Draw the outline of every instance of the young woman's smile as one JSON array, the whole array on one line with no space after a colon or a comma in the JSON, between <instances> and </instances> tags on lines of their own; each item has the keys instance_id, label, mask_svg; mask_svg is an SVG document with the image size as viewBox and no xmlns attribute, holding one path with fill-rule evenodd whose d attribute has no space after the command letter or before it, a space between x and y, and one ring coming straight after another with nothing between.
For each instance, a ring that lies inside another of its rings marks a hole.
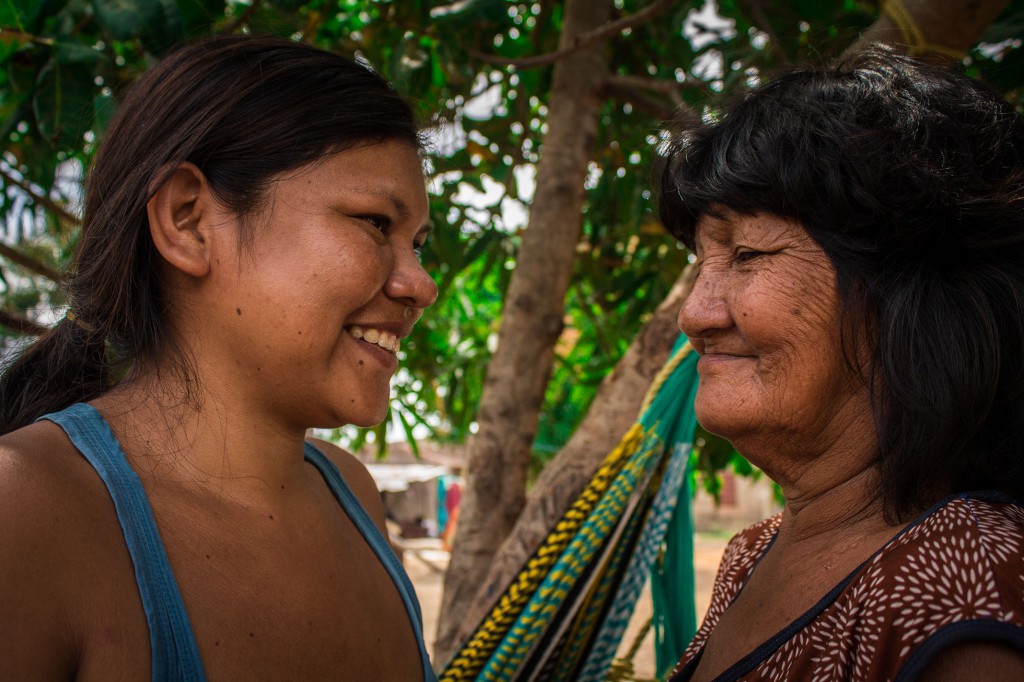
<instances>
[{"instance_id":1,"label":"young woman's smile","mask_svg":"<svg viewBox=\"0 0 1024 682\"><path fill-rule=\"evenodd\" d=\"M427 236L428 206L421 163L416 149L402 142L387 142L345 150L273 183L266 217L258 216L252 248L235 248L233 235L222 241L216 285L209 293L209 304L219 309L209 334L204 335L204 348L217 349L218 362L211 366L232 368L232 383L247 387L255 398L280 413L315 417L318 424L329 426L351 423L364 426L380 422L386 414L392 374L396 371L401 344L424 309L436 299L437 287L419 263L418 253Z\"/></svg>"}]
</instances>

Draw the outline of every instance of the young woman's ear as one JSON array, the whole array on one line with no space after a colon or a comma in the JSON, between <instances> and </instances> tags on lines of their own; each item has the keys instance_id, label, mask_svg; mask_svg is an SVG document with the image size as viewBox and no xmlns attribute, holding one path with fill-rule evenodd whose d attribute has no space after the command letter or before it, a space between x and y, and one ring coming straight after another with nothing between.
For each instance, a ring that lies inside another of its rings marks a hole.
<instances>
[{"instance_id":1,"label":"young woman's ear","mask_svg":"<svg viewBox=\"0 0 1024 682\"><path fill-rule=\"evenodd\" d=\"M183 162L174 168L147 204L150 231L155 246L166 261L184 274L199 278L205 276L209 271L211 259L210 254L209 230L214 211L214 201L207 180L201 170L191 163Z\"/></svg>"}]
</instances>

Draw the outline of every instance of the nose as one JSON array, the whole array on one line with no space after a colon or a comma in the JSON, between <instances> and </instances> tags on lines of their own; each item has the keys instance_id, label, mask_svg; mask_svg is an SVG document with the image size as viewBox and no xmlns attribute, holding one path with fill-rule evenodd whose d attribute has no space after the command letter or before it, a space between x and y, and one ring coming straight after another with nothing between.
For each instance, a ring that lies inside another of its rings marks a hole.
<instances>
[{"instance_id":1,"label":"nose","mask_svg":"<svg viewBox=\"0 0 1024 682\"><path fill-rule=\"evenodd\" d=\"M385 294L391 298L403 303L411 308L415 308L421 311L434 303L438 296L438 287L414 254L410 253L399 256L384 288Z\"/></svg>"},{"instance_id":2,"label":"nose","mask_svg":"<svg viewBox=\"0 0 1024 682\"><path fill-rule=\"evenodd\" d=\"M726 287L721 277L716 276L714 272L707 268L702 268L695 279L692 290L683 302L678 314L677 323L680 330L690 339L708 336L715 331L728 328L733 324L726 296Z\"/></svg>"}]
</instances>

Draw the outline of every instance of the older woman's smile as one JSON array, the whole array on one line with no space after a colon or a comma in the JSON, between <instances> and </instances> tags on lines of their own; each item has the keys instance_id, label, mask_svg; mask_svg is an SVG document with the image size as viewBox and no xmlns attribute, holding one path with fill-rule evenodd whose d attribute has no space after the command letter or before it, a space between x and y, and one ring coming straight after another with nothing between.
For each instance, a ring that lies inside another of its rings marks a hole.
<instances>
[{"instance_id":1,"label":"older woman's smile","mask_svg":"<svg viewBox=\"0 0 1024 682\"><path fill-rule=\"evenodd\" d=\"M712 347L701 349L697 347L697 344L693 344L695 348L701 357L697 365L698 371L703 377L706 372L717 366L726 365L730 365L738 361L742 361L757 360L757 355L751 352L740 352L723 350Z\"/></svg>"},{"instance_id":2,"label":"older woman's smile","mask_svg":"<svg viewBox=\"0 0 1024 682\"><path fill-rule=\"evenodd\" d=\"M745 434L756 432L763 443L767 433L801 434L801 447L808 448L833 436L827 432L850 422L848 418L836 418L850 409L850 402L863 403L867 396L838 351L839 315L834 270L826 255L798 223L766 214L746 216L724 209L715 215L701 216L696 229L696 249L701 265L694 287L679 313L679 325L701 357L698 364L701 380L695 404L697 418L706 429L732 440L739 450L771 470L771 461L762 461L756 447L743 439Z\"/></svg>"}]
</instances>

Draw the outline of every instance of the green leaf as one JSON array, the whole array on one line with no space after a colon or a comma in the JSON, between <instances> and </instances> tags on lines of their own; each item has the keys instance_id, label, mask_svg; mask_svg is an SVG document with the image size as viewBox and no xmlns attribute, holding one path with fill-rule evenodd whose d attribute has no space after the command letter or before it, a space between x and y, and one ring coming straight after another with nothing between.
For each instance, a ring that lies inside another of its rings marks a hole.
<instances>
[{"instance_id":1,"label":"green leaf","mask_svg":"<svg viewBox=\"0 0 1024 682\"><path fill-rule=\"evenodd\" d=\"M160 0L92 0L97 21L111 40L130 40L147 33L161 30L161 24L165 18L164 4Z\"/></svg>"},{"instance_id":2,"label":"green leaf","mask_svg":"<svg viewBox=\"0 0 1024 682\"><path fill-rule=\"evenodd\" d=\"M12 28L22 32L29 32L40 13L43 5L43 0L0 0L0 27Z\"/></svg>"},{"instance_id":3,"label":"green leaf","mask_svg":"<svg viewBox=\"0 0 1024 682\"><path fill-rule=\"evenodd\" d=\"M205 33L218 20L223 18L227 4L225 0L178 0L177 6L186 34Z\"/></svg>"},{"instance_id":4,"label":"green leaf","mask_svg":"<svg viewBox=\"0 0 1024 682\"><path fill-rule=\"evenodd\" d=\"M394 409L393 411L398 417L411 449L416 458L420 458L420 452L417 441L413 432L413 427L408 420L403 409Z\"/></svg>"},{"instance_id":5,"label":"green leaf","mask_svg":"<svg viewBox=\"0 0 1024 682\"><path fill-rule=\"evenodd\" d=\"M39 132L55 149L62 150L77 147L81 143L84 133L93 126L93 104L95 69L97 60L94 52L92 61L81 59L81 50L57 50L39 73L32 100L33 112Z\"/></svg>"}]
</instances>

